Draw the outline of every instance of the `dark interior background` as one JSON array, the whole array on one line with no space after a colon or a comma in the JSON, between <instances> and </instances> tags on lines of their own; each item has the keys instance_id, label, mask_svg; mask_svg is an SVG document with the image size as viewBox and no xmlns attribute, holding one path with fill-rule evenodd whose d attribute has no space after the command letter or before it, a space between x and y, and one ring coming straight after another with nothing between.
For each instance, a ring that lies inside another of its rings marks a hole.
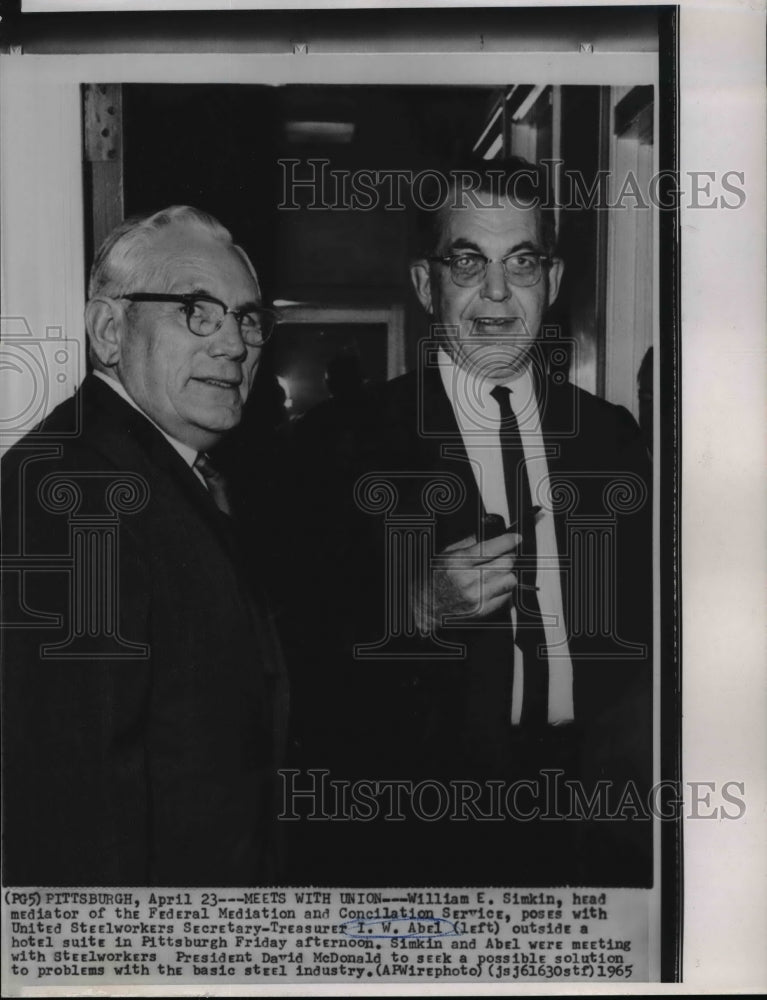
<instances>
[{"instance_id":1,"label":"dark interior background","mask_svg":"<svg viewBox=\"0 0 767 1000\"><path fill-rule=\"evenodd\" d=\"M498 87L390 86L129 85L123 85L124 214L148 213L171 204L188 203L212 213L228 227L250 255L260 275L265 301L286 300L328 305L381 307L402 306L405 319L405 368L416 365L418 339L428 334L428 323L409 286L408 263L413 242L412 219L407 211L387 209L382 201L371 210L306 208L307 196L297 195L298 211L277 207L285 201L286 160L300 160L295 176L306 176L306 161L328 161L327 171L416 171L430 168L471 150L482 133L501 92ZM562 212L561 241L567 267L561 297L550 319L588 351L598 352L597 212ZM563 87L562 155L566 168L594 173L599 163L599 87ZM307 354L305 369L318 370L318 359L326 359L330 345L359 355L364 378L379 379L385 373L362 329L306 332L298 341L293 333L289 351L294 359L298 343ZM345 123L348 141L339 142L319 129L297 132L294 123ZM265 355L260 376L267 379L284 364L285 337ZM326 395L321 381L301 399L297 412ZM543 128L539 156L551 154Z\"/></svg>"},{"instance_id":2,"label":"dark interior background","mask_svg":"<svg viewBox=\"0 0 767 1000\"><path fill-rule=\"evenodd\" d=\"M226 225L249 253L261 278L265 298L320 303L382 305L401 303L407 308L408 348L422 331L420 312L410 295L407 270L410 220L404 211L388 210L381 204L368 211L328 209L281 210L284 174L280 159L329 160L328 170L419 170L473 146L497 91L488 88L336 86L266 86L126 85L123 89L125 215L152 211L172 203L189 203L212 213ZM353 126L352 140L345 144L314 138L292 141L286 127L290 122L343 122ZM408 351L408 360L414 363L415 349Z\"/></svg>"}]
</instances>

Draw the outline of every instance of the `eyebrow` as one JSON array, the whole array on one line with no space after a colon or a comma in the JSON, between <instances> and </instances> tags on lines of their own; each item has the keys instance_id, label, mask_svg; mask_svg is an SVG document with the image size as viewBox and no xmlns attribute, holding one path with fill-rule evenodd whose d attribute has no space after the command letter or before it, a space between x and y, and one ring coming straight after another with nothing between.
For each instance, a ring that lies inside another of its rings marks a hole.
<instances>
[{"instance_id":1,"label":"eyebrow","mask_svg":"<svg viewBox=\"0 0 767 1000\"><path fill-rule=\"evenodd\" d=\"M201 287L196 287L187 292L178 293L193 296L202 296L210 298L225 305L221 299L211 293L208 289ZM247 301L235 307L239 312L263 308L261 302L254 300L247 300Z\"/></svg>"},{"instance_id":2,"label":"eyebrow","mask_svg":"<svg viewBox=\"0 0 767 1000\"><path fill-rule=\"evenodd\" d=\"M484 251L474 242L465 238L461 237L455 240L448 246L447 250L471 250L485 256ZM526 250L538 253L543 252L536 244L529 240L525 240L513 246L502 255L503 257Z\"/></svg>"},{"instance_id":3,"label":"eyebrow","mask_svg":"<svg viewBox=\"0 0 767 1000\"><path fill-rule=\"evenodd\" d=\"M236 307L237 311L241 311L260 310L265 308L262 303L254 300L250 300Z\"/></svg>"}]
</instances>

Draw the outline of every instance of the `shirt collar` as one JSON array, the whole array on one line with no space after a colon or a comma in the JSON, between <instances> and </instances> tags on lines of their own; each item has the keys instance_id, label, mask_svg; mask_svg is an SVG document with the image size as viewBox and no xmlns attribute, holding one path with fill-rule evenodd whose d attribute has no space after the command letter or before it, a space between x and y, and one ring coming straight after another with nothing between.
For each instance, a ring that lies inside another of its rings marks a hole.
<instances>
[{"instance_id":1,"label":"shirt collar","mask_svg":"<svg viewBox=\"0 0 767 1000\"><path fill-rule=\"evenodd\" d=\"M94 375L100 379L106 384L131 406L151 422L191 469L198 456L197 450L167 434L156 422L143 411L128 393L122 383L100 371L94 371Z\"/></svg>"},{"instance_id":2,"label":"shirt collar","mask_svg":"<svg viewBox=\"0 0 767 1000\"><path fill-rule=\"evenodd\" d=\"M490 394L497 383L479 377L474 373L455 363L441 347L437 355L437 363L445 391L453 407L460 429L497 430L499 415L498 404ZM521 421L534 410L537 415L534 380L528 365L518 376L503 384L510 390L510 400L512 409Z\"/></svg>"}]
</instances>

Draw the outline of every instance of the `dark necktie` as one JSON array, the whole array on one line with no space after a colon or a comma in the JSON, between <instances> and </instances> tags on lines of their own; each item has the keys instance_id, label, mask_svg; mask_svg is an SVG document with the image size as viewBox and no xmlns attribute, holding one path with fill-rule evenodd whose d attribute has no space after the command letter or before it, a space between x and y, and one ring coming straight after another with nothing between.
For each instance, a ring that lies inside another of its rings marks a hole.
<instances>
[{"instance_id":1,"label":"dark necktie","mask_svg":"<svg viewBox=\"0 0 767 1000\"><path fill-rule=\"evenodd\" d=\"M228 516L232 516L232 510L227 488L226 481L223 476L215 467L206 453L200 452L194 463L194 468L200 472L204 479L209 492L218 509Z\"/></svg>"},{"instance_id":2,"label":"dark necktie","mask_svg":"<svg viewBox=\"0 0 767 1000\"><path fill-rule=\"evenodd\" d=\"M517 522L516 532L522 535L522 541L516 550L517 560L515 571L518 581L524 587L515 591L515 603L517 614L516 643L524 657L523 690L521 724L526 727L543 727L548 721L548 661L545 636L535 587L536 583L537 557L534 514L525 462L523 446L518 424L510 403L510 389L497 385L491 392L500 409L500 441L502 453L504 477L511 523Z\"/></svg>"}]
</instances>

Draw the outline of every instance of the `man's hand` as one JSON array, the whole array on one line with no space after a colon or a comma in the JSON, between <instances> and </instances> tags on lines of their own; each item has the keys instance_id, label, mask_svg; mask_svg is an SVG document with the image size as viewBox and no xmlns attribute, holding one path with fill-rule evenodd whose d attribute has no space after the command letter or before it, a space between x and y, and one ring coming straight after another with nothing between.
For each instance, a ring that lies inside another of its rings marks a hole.
<instances>
[{"instance_id":1,"label":"man's hand","mask_svg":"<svg viewBox=\"0 0 767 1000\"><path fill-rule=\"evenodd\" d=\"M522 539L521 534L505 533L490 540L478 543L473 535L449 546L434 559L430 576L415 600L415 612L419 630L423 633L431 631L442 623L444 616L460 616L470 620L485 618L508 604L518 580L513 570L516 559L514 552Z\"/></svg>"}]
</instances>

